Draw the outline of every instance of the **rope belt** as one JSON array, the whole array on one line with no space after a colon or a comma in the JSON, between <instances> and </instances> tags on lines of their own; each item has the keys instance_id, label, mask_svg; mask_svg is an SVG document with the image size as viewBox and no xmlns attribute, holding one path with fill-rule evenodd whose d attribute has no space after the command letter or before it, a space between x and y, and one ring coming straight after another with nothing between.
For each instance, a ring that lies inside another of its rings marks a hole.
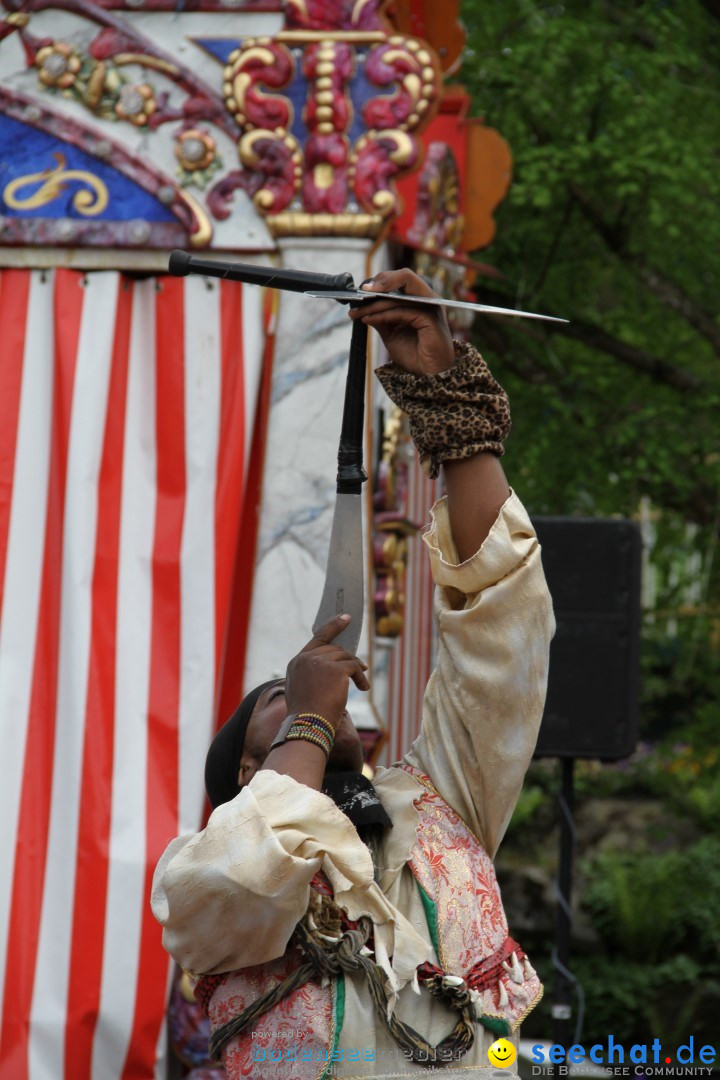
<instances>
[{"instance_id":1,"label":"rope belt","mask_svg":"<svg viewBox=\"0 0 720 1080\"><path fill-rule=\"evenodd\" d=\"M430 993L460 1013L453 1030L434 1047L409 1025L388 1014L388 997L385 987L385 971L362 952L372 929L372 921L363 917L354 929L346 930L337 941L331 941L308 928L305 921L300 922L294 931L293 940L305 957L303 963L281 983L260 997L238 1016L215 1031L210 1039L209 1047L211 1060L219 1063L224 1048L229 1042L252 1026L256 1020L293 992L314 978L321 980L336 977L342 974L362 971L366 978L375 1010L398 1045L419 1064L428 1064L440 1058L446 1060L459 1058L472 1046L475 1038L474 1023L479 1022L497 1034L507 1034L507 1024L495 1017L477 1016L464 979L439 973L423 980Z\"/></svg>"}]
</instances>

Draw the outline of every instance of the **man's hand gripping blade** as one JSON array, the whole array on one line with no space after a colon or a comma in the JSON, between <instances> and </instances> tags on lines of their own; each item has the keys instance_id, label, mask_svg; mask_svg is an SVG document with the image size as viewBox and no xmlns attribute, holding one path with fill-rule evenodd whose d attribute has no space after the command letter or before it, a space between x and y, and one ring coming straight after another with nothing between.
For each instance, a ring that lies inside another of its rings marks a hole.
<instances>
[{"instance_id":1,"label":"man's hand gripping blade","mask_svg":"<svg viewBox=\"0 0 720 1080\"><path fill-rule=\"evenodd\" d=\"M352 615L350 623L333 639L333 644L339 645L352 653L356 653L362 629L363 609L362 495L358 494L337 494L332 525L325 583L320 606L312 628L314 633L324 624L337 615L345 613Z\"/></svg>"}]
</instances>

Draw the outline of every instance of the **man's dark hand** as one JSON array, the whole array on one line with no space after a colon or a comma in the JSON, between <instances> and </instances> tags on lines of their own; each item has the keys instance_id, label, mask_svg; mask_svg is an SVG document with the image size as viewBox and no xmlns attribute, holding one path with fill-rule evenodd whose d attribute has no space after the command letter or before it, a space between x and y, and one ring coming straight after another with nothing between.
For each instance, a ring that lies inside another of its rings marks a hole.
<instances>
[{"instance_id":1,"label":"man's dark hand","mask_svg":"<svg viewBox=\"0 0 720 1080\"><path fill-rule=\"evenodd\" d=\"M365 301L350 309L350 317L354 320L359 319L378 331L393 363L414 375L435 374L452 366L454 362L454 348L444 308L403 303L397 299L369 303ZM409 269L402 270L382 272L363 285L361 289L380 293L402 291L415 296L437 296L424 280Z\"/></svg>"},{"instance_id":2,"label":"man's dark hand","mask_svg":"<svg viewBox=\"0 0 720 1080\"><path fill-rule=\"evenodd\" d=\"M338 725L346 706L350 680L361 690L369 690L369 684L364 672L368 667L362 661L339 646L332 644L333 639L347 626L350 617L340 615L321 626L308 644L288 663L285 690L285 702L288 713L308 712L317 713L325 718L334 728Z\"/></svg>"}]
</instances>

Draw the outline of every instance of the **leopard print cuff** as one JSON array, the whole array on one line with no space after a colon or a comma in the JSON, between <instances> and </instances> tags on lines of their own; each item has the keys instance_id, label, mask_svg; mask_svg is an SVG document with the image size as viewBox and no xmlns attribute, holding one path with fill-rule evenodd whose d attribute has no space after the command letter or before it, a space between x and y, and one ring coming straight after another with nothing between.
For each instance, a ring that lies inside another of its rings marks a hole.
<instances>
[{"instance_id":1,"label":"leopard print cuff","mask_svg":"<svg viewBox=\"0 0 720 1080\"><path fill-rule=\"evenodd\" d=\"M422 467L431 478L437 477L441 462L471 457L481 451L493 452L498 457L504 454L503 442L510 430L511 422L507 395L491 374L487 365L475 348L468 343L454 340L456 362L452 367L436 374L416 376L389 362L374 371L390 399L408 415L411 434L420 455Z\"/></svg>"}]
</instances>

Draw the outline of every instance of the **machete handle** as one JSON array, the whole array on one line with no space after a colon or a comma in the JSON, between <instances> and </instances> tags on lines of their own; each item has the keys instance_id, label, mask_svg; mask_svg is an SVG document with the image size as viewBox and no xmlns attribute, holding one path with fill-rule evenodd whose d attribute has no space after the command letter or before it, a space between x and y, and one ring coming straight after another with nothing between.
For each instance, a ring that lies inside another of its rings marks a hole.
<instances>
[{"instance_id":1,"label":"machete handle","mask_svg":"<svg viewBox=\"0 0 720 1080\"><path fill-rule=\"evenodd\" d=\"M170 255L168 269L173 276L184 276L195 274L242 282L289 291L301 292L314 291L338 291L354 289L354 282L351 274L347 273L332 275L239 263L232 263L200 258L180 250L173 250Z\"/></svg>"},{"instance_id":2,"label":"machete handle","mask_svg":"<svg viewBox=\"0 0 720 1080\"><path fill-rule=\"evenodd\" d=\"M338 455L337 494L359 494L367 477L363 465L364 414L368 326L359 320L353 323L346 384L341 433Z\"/></svg>"}]
</instances>

